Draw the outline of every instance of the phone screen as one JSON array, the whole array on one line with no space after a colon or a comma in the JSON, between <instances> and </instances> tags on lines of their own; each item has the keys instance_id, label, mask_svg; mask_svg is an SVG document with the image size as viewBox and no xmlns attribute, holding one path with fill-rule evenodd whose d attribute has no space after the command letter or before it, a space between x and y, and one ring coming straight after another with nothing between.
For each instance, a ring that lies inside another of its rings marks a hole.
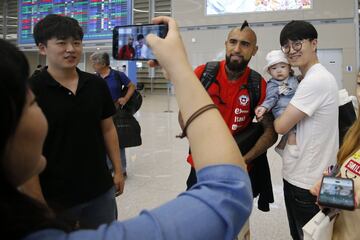
<instances>
[{"instance_id":1,"label":"phone screen","mask_svg":"<svg viewBox=\"0 0 360 240\"><path fill-rule=\"evenodd\" d=\"M355 208L354 193L354 185L352 179L342 178L331 177L325 176L323 178L319 196L318 201L319 205L328 207L352 210Z\"/></svg>"},{"instance_id":2,"label":"phone screen","mask_svg":"<svg viewBox=\"0 0 360 240\"><path fill-rule=\"evenodd\" d=\"M150 48L146 42L146 36L151 33L156 35L164 39L168 31L167 25L161 24L162 25L147 24L145 25L136 25L120 26L116 26L113 30L113 55L114 59L119 60L131 60L135 61L156 59Z\"/></svg>"}]
</instances>

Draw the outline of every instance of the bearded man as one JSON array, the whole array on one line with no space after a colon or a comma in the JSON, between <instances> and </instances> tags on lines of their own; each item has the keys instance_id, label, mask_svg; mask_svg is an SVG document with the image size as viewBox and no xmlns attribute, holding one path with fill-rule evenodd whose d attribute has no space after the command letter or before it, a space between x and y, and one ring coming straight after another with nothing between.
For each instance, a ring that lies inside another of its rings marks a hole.
<instances>
[{"instance_id":1,"label":"bearded man","mask_svg":"<svg viewBox=\"0 0 360 240\"><path fill-rule=\"evenodd\" d=\"M210 96L218 108L227 125L234 136L242 132L250 125L254 117L254 110L251 106L251 101L250 92L248 86L250 81L252 81L251 74L256 74L260 76L259 89L259 98L256 105L261 105L266 96L266 81L255 71L248 67L248 63L258 50L256 34L249 26L246 20L241 27L233 28L229 33L225 42L226 54L225 59L219 62L218 70L216 75L216 79L207 89ZM268 115L260 122L264 129L263 133L253 146L244 156L245 161L248 165L248 169L252 170L252 163L260 156L266 155L266 150L276 142L277 136L274 130L272 117ZM196 172L193 166L192 157L190 153L187 159L191 166L191 171L187 181L187 186L189 190L197 181ZM206 63L197 67L194 71L198 78L201 78L206 67ZM180 112L179 117L180 126L183 125Z\"/></svg>"},{"instance_id":2,"label":"bearded man","mask_svg":"<svg viewBox=\"0 0 360 240\"><path fill-rule=\"evenodd\" d=\"M207 87L207 91L219 110L230 131L234 137L248 130L255 116L254 110L257 105L261 105L265 98L266 92L266 82L260 74L248 67L248 63L258 50L256 35L245 20L241 27L233 28L229 33L225 42L226 56L225 60L218 62L217 72L215 75L215 80ZM249 145L253 146L246 153L243 151L243 156L248 168L249 174L252 184L252 188L254 197L259 196L258 204L258 208L263 211L269 211L269 203L273 203L273 196L270 173L266 152L277 140L277 135L274 129L273 122L273 118L271 114L267 114L260 122L263 129L263 134ZM187 182L187 188L196 187L197 177L190 152L187 159L191 166L191 170ZM194 72L204 85L203 78L207 68L207 64L197 66ZM249 95L254 95L254 90L248 87L253 84L256 78L258 97L257 102ZM179 113L179 124L183 128L184 124L182 120L181 113ZM245 233L241 233L249 236L249 229L243 229ZM243 234L240 239L246 239ZM212 123L208 123L210 128ZM251 100L255 101L252 104Z\"/></svg>"}]
</instances>

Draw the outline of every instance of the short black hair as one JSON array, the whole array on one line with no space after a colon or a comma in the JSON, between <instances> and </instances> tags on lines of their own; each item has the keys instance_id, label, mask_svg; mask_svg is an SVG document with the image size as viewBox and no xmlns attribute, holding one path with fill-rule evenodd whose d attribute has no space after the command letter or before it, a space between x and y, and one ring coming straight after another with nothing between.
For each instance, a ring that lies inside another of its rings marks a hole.
<instances>
[{"instance_id":1,"label":"short black hair","mask_svg":"<svg viewBox=\"0 0 360 240\"><path fill-rule=\"evenodd\" d=\"M139 34L138 36L137 34L137 41L142 40L140 39L144 39L144 35L143 34Z\"/></svg>"},{"instance_id":2,"label":"short black hair","mask_svg":"<svg viewBox=\"0 0 360 240\"><path fill-rule=\"evenodd\" d=\"M314 26L310 23L305 21L297 20L293 20L285 25L280 34L280 44L281 46L285 45L288 41L289 40L293 41L307 39L311 40L316 39L317 39L318 35L318 34Z\"/></svg>"},{"instance_id":3,"label":"short black hair","mask_svg":"<svg viewBox=\"0 0 360 240\"><path fill-rule=\"evenodd\" d=\"M66 39L72 37L77 40L82 40L84 35L83 30L79 24L77 20L67 16L63 16L54 14L50 14L42 19L35 25L33 35L36 45L38 45L41 43L46 45L48 40L53 38L62 39Z\"/></svg>"}]
</instances>

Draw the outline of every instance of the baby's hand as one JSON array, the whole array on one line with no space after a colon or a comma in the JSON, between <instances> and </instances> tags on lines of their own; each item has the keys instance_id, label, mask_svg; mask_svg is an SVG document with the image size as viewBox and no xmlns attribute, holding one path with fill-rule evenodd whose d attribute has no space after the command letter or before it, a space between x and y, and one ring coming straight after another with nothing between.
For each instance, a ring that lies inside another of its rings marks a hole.
<instances>
[{"instance_id":1,"label":"baby's hand","mask_svg":"<svg viewBox=\"0 0 360 240\"><path fill-rule=\"evenodd\" d=\"M258 120L260 121L265 113L266 113L267 109L265 107L261 106L260 106L255 109L255 113L257 120Z\"/></svg>"}]
</instances>

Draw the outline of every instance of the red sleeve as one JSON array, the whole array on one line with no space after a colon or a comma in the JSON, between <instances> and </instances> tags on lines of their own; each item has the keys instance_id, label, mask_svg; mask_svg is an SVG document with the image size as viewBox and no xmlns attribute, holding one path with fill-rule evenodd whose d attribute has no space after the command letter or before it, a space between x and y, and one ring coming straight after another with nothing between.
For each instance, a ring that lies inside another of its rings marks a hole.
<instances>
[{"instance_id":1,"label":"red sleeve","mask_svg":"<svg viewBox=\"0 0 360 240\"><path fill-rule=\"evenodd\" d=\"M261 83L261 87L260 98L258 104L258 106L262 104L266 97L266 86L267 84L264 78L262 78Z\"/></svg>"}]
</instances>

